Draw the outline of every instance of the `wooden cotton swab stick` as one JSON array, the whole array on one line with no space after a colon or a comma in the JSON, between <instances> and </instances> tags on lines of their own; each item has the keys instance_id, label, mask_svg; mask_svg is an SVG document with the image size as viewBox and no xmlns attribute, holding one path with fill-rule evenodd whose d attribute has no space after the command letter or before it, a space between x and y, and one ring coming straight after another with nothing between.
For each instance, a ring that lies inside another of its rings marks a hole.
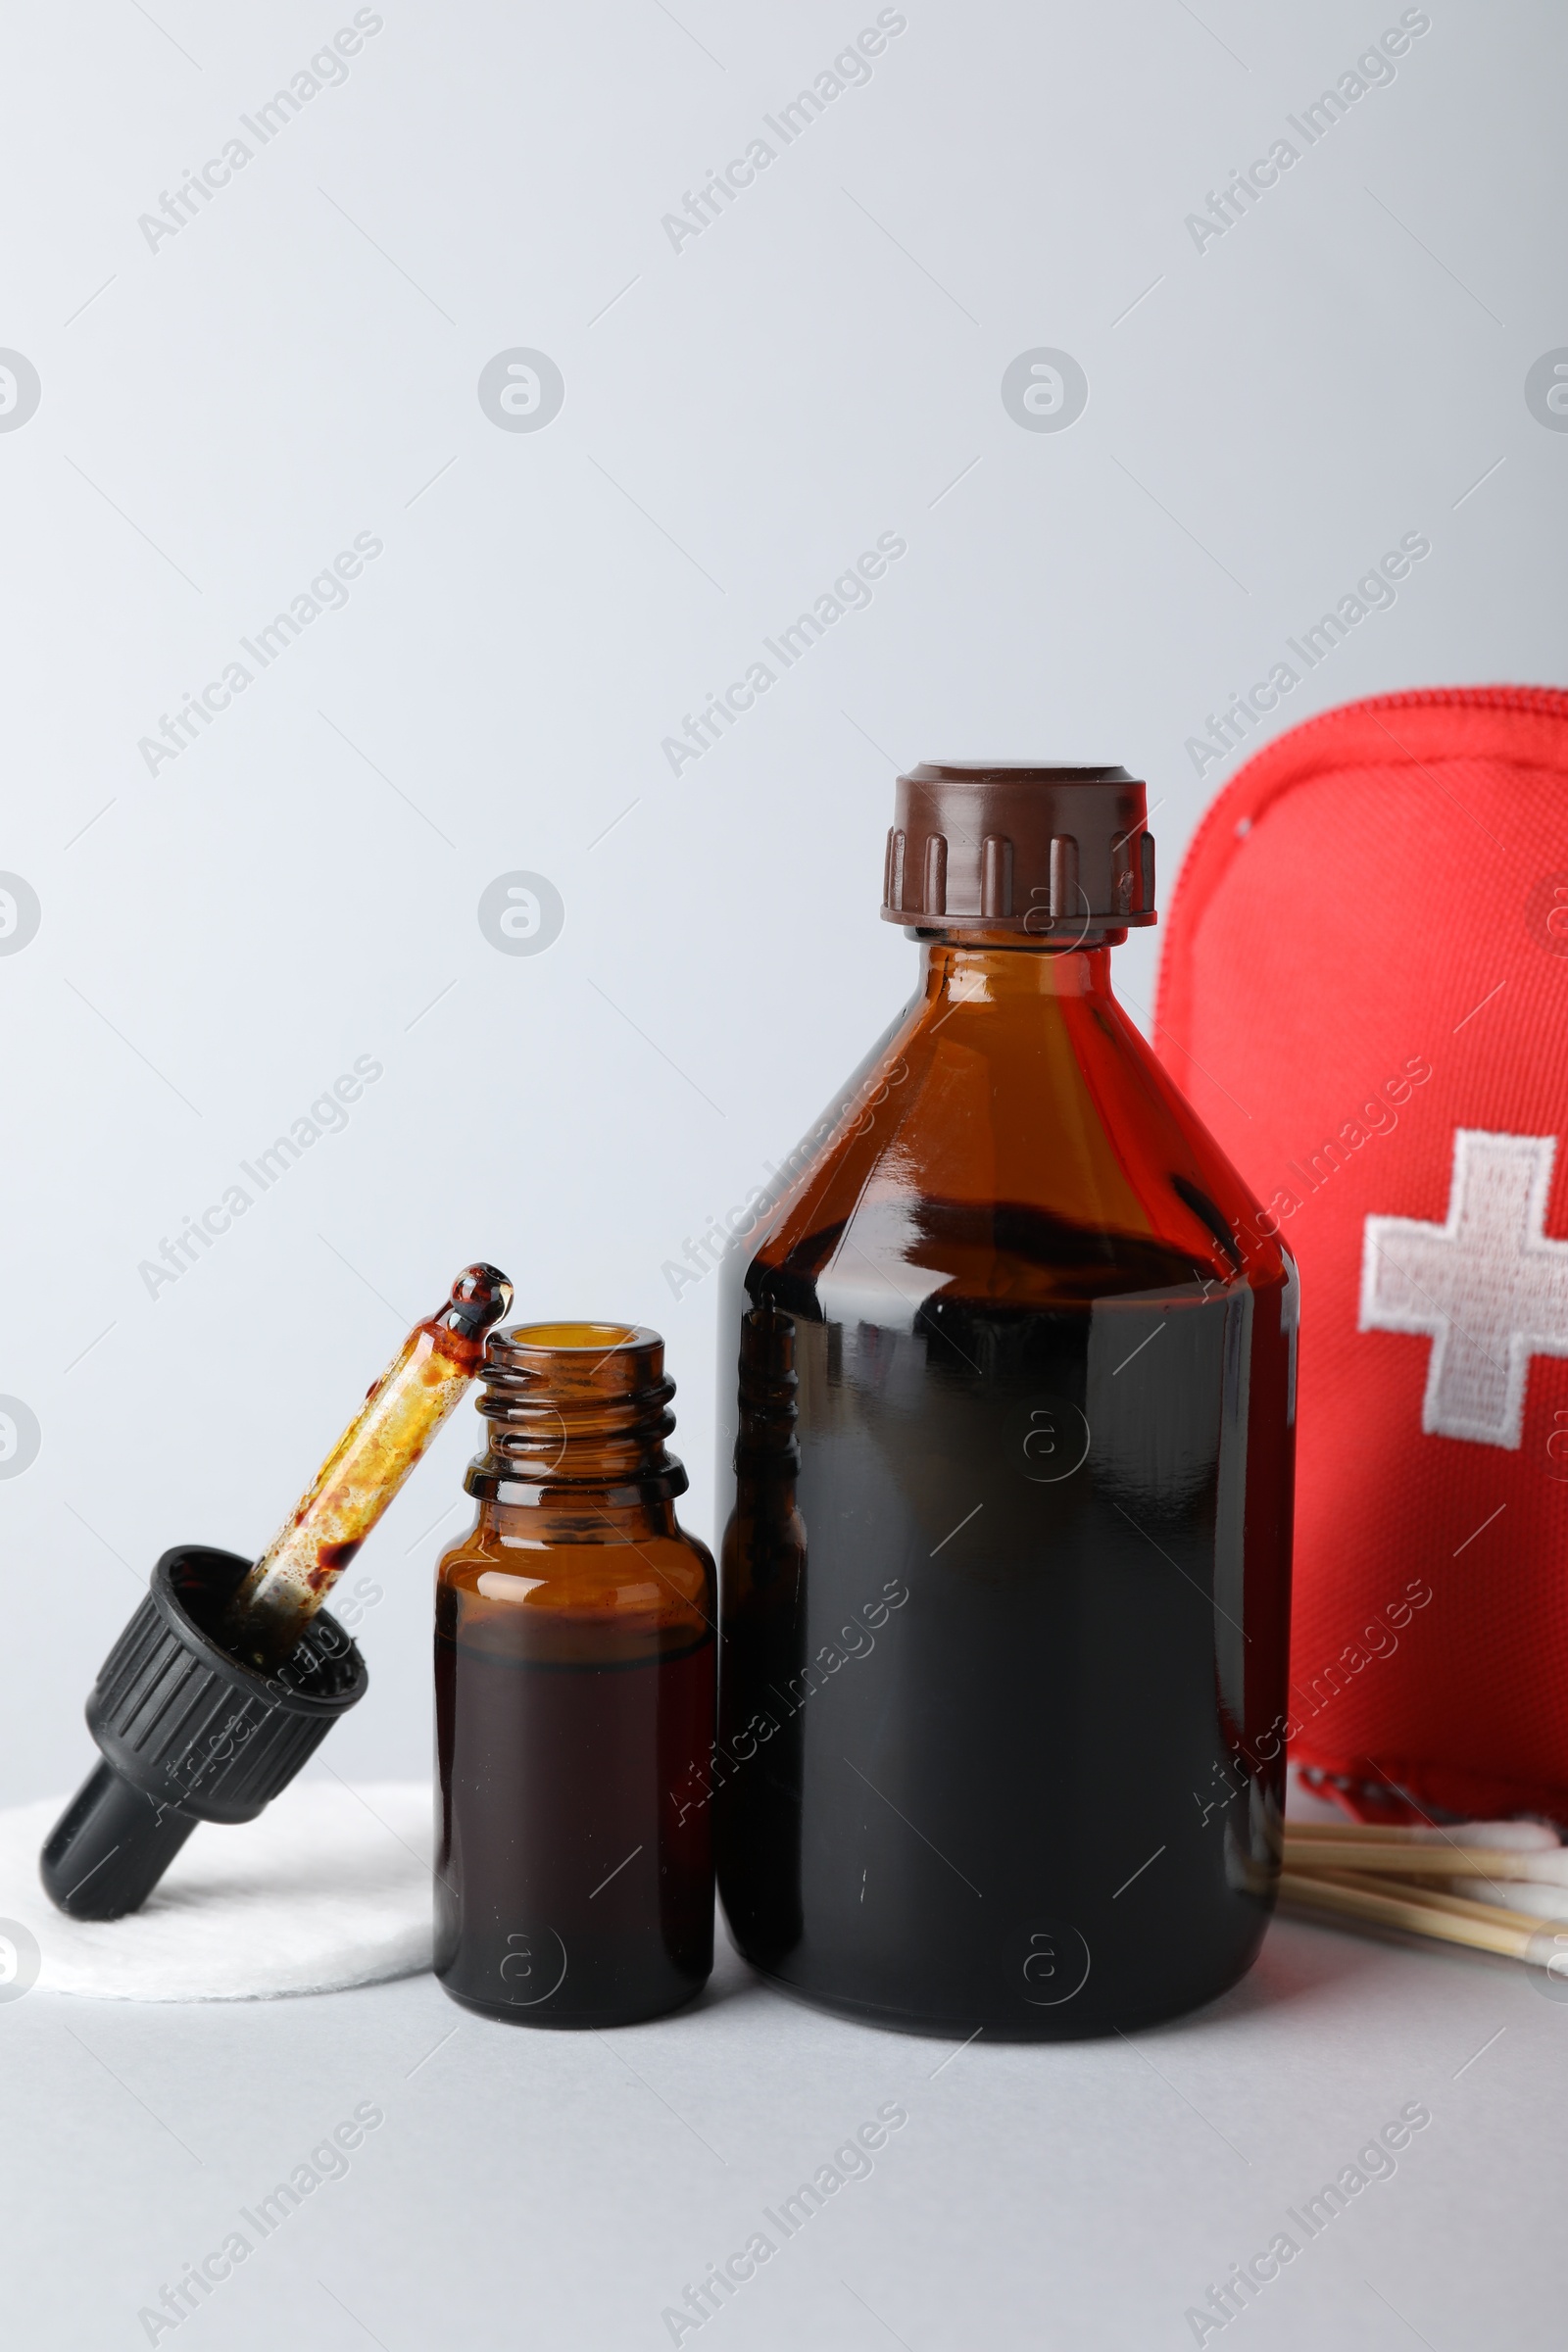
<instances>
[{"instance_id":1,"label":"wooden cotton swab stick","mask_svg":"<svg viewBox=\"0 0 1568 2352\"><path fill-rule=\"evenodd\" d=\"M1361 1871L1371 1866L1384 1876L1470 1876L1500 1880L1523 1880L1568 1887L1568 1849L1559 1845L1549 1850L1511 1850L1465 1843L1461 1835L1444 1845L1368 1842L1346 1838L1313 1839L1300 1844L1288 1829L1285 1839L1286 1863L1298 1870Z\"/></svg>"},{"instance_id":2,"label":"wooden cotton swab stick","mask_svg":"<svg viewBox=\"0 0 1568 2352\"><path fill-rule=\"evenodd\" d=\"M1532 1850L1561 1849L1557 1834L1545 1824L1514 1821L1470 1822L1445 1827L1434 1825L1396 1825L1338 1823L1302 1823L1287 1820L1285 1827L1287 1843L1350 1842L1408 1844L1465 1844L1503 1849Z\"/></svg>"},{"instance_id":3,"label":"wooden cotton swab stick","mask_svg":"<svg viewBox=\"0 0 1568 2352\"><path fill-rule=\"evenodd\" d=\"M1401 1902L1423 1904L1432 1909L1469 1918L1482 1918L1494 1925L1536 1936L1544 1932L1536 1918L1493 1900L1455 1894L1446 1886L1420 1886L1407 1882L1381 1879L1369 1872L1324 1874L1325 1880L1345 1886L1358 1886Z\"/></svg>"},{"instance_id":4,"label":"wooden cotton swab stick","mask_svg":"<svg viewBox=\"0 0 1568 2352\"><path fill-rule=\"evenodd\" d=\"M1425 1897L1418 1890L1389 1892L1354 1878L1287 1870L1281 1875L1280 1893L1293 1906L1326 1911L1340 1917L1413 1933L1544 1966L1555 1954L1534 1923L1504 1924L1511 1916L1480 1917L1490 1907Z\"/></svg>"}]
</instances>

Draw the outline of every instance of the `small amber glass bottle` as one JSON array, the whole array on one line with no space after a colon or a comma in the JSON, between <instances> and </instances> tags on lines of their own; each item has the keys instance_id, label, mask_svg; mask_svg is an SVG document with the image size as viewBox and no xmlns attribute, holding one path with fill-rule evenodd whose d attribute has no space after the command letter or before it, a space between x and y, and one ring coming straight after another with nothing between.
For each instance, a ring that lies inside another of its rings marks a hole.
<instances>
[{"instance_id":1,"label":"small amber glass bottle","mask_svg":"<svg viewBox=\"0 0 1568 2352\"><path fill-rule=\"evenodd\" d=\"M598 1322L516 1326L491 1340L479 1409L490 1421L489 1445L465 1479L479 1504L474 1528L440 1559L437 1575L435 1656L438 1783L435 1972L453 1998L491 2017L539 2026L604 2026L657 2016L695 1995L712 1969L713 1877L707 1775L714 1730L715 1594L711 1555L676 1524L672 1502L689 1482L663 1442L674 1426L662 1339L653 1331Z\"/></svg>"}]
</instances>

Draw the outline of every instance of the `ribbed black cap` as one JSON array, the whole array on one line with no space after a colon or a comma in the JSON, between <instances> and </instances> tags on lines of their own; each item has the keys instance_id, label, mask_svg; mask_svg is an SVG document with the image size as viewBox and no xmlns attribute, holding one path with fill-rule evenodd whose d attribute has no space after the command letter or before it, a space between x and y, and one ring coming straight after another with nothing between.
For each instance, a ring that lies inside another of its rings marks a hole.
<instances>
[{"instance_id":1,"label":"ribbed black cap","mask_svg":"<svg viewBox=\"0 0 1568 2352\"><path fill-rule=\"evenodd\" d=\"M185 1544L161 1555L146 1593L105 1662L86 1707L87 1724L104 1757L46 1841L41 1860L43 1885L57 1906L78 1918L110 1919L140 1906L199 1819L234 1824L253 1819L296 1774L338 1718L364 1694L368 1673L354 1642L325 1610L317 1613L290 1657L267 1677L230 1655L210 1632L252 1562L241 1554Z\"/></svg>"}]
</instances>

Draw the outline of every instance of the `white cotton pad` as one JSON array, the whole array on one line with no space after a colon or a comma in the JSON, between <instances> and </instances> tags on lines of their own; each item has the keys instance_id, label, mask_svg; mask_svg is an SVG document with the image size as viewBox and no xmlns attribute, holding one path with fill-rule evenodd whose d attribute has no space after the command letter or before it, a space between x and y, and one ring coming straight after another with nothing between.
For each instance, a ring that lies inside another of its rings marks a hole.
<instances>
[{"instance_id":1,"label":"white cotton pad","mask_svg":"<svg viewBox=\"0 0 1568 2352\"><path fill-rule=\"evenodd\" d=\"M258 1998L337 1989L419 1973L431 1966L431 1791L426 1784L391 1783L353 1788L329 1776L293 1782L254 1822L234 1828L201 1823L142 1910L111 1922L73 1921L52 1907L38 1881L38 1853L67 1800L55 1798L0 1812L0 1938L17 1947L14 1924L38 1945L37 1988L92 1997L160 2001Z\"/></svg>"}]
</instances>

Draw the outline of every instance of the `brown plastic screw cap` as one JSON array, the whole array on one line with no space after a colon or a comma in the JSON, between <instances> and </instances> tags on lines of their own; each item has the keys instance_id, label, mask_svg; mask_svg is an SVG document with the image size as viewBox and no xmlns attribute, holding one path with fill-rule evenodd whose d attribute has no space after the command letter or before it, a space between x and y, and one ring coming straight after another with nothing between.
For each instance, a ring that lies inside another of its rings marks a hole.
<instances>
[{"instance_id":1,"label":"brown plastic screw cap","mask_svg":"<svg viewBox=\"0 0 1568 2352\"><path fill-rule=\"evenodd\" d=\"M895 821L887 836L882 917L924 933L1010 933L1069 945L1154 922L1154 842L1147 827L1147 787L1123 768L926 761L897 779Z\"/></svg>"}]
</instances>

